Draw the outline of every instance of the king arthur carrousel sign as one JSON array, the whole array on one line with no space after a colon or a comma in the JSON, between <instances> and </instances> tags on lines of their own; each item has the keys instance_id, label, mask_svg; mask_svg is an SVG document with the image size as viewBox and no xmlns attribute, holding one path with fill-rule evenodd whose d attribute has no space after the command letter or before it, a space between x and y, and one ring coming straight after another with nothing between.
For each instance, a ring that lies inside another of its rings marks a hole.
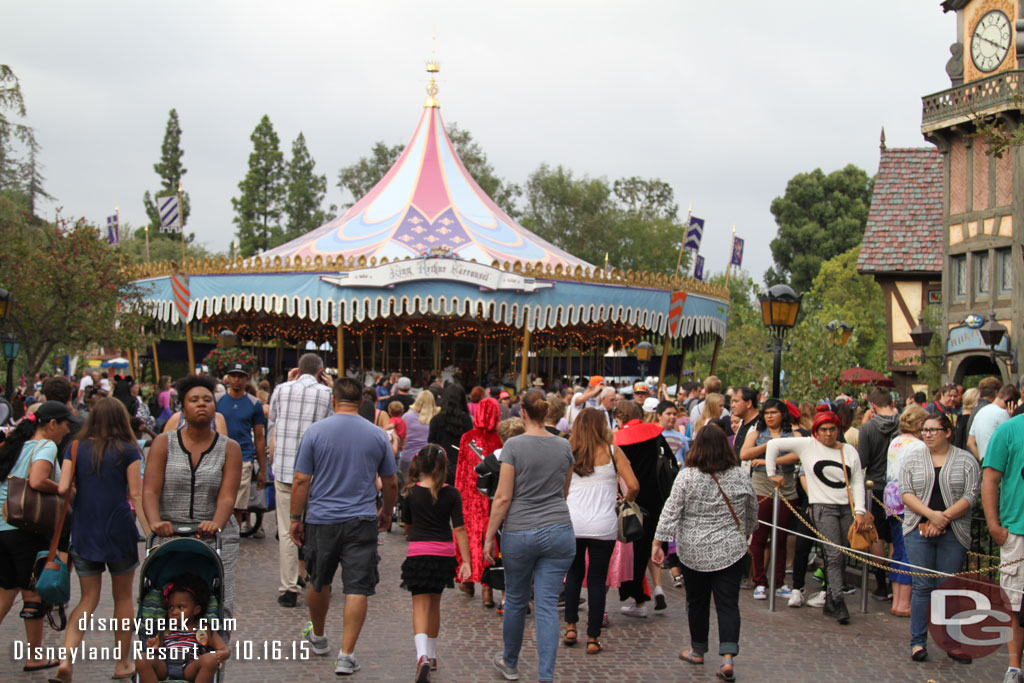
<instances>
[{"instance_id":1,"label":"king arthur carrousel sign","mask_svg":"<svg viewBox=\"0 0 1024 683\"><path fill-rule=\"evenodd\" d=\"M433 257L397 261L377 266L342 272L334 276L320 276L322 281L342 287L390 287L401 283L425 280L451 280L479 286L483 290L509 290L527 292L553 287L553 283L543 282L472 261Z\"/></svg>"}]
</instances>

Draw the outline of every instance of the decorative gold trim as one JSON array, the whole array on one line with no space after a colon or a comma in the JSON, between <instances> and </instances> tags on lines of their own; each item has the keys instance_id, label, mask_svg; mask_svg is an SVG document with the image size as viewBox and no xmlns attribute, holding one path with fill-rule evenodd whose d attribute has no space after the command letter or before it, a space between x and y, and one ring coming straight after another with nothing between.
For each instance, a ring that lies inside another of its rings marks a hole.
<instances>
[{"instance_id":1,"label":"decorative gold trim","mask_svg":"<svg viewBox=\"0 0 1024 683\"><path fill-rule=\"evenodd\" d=\"M964 82L967 83L1018 68L1016 54L1016 24L1017 16L1012 3L1005 0L985 0L981 2L975 2L966 10L969 14L965 23L965 35L963 36ZM1005 14L1009 21L1011 33L1010 40L1010 46L1002 62L992 72L981 72L975 65L971 53L971 41L977 25L984 16L994 10L998 10Z\"/></svg>"},{"instance_id":2,"label":"decorative gold trim","mask_svg":"<svg viewBox=\"0 0 1024 683\"><path fill-rule=\"evenodd\" d=\"M258 256L246 259L239 256L233 262L224 257L186 260L182 269L176 261L146 263L133 266L131 272L136 279L168 276L177 272L184 272L194 275L224 275L247 274L321 272L325 273L348 271L397 261L381 258L361 256L357 259L316 255L316 257L274 257L273 261ZM729 302L729 292L726 287L677 276L629 270L593 268L553 266L541 263L507 262L493 261L489 266L538 279L648 288L703 295Z\"/></svg>"}]
</instances>

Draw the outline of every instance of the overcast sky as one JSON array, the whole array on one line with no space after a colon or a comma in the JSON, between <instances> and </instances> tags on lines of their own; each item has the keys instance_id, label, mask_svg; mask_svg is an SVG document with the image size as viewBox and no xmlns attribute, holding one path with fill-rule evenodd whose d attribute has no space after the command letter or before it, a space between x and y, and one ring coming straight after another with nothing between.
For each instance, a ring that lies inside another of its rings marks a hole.
<instances>
[{"instance_id":1,"label":"overcast sky","mask_svg":"<svg viewBox=\"0 0 1024 683\"><path fill-rule=\"evenodd\" d=\"M336 186L337 170L366 154L374 142L407 143L421 114L432 33L436 31L442 116L473 133L499 175L520 183L542 162L565 165L579 175L659 177L672 185L684 216L688 205L707 222L702 250L710 272L723 270L728 258L731 226L747 241L744 265L759 282L772 261L768 244L777 231L768 207L793 175L820 167L827 173L851 162L873 174L877 171L880 128L885 125L888 146L921 147L921 96L950 87L944 68L955 33L955 15L942 13L938 0L903 2L893 0L741 2L643 1L394 2L382 0L358 2L63 2L22 0L4 3L1 58L21 80L29 118L42 146L47 188L65 216L83 216L98 224L119 204L122 223L144 224L143 192L159 187L155 172L169 109L178 109L192 211L188 229L212 250L226 251L235 231L231 201L248 166L249 136L263 114L268 114L286 150L302 130L320 172L328 175L328 203L347 200Z\"/></svg>"}]
</instances>

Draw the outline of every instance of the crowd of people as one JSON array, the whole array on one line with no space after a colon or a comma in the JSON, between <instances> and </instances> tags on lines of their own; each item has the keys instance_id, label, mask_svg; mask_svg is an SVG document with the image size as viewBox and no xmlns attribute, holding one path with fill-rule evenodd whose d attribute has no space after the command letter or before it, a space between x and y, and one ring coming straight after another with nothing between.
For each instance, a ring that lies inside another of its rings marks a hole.
<instances>
[{"instance_id":1,"label":"crowd of people","mask_svg":"<svg viewBox=\"0 0 1024 683\"><path fill-rule=\"evenodd\" d=\"M874 387L861 396L822 397L817 404L769 396L749 386L726 387L714 376L674 388L644 380L618 387L600 375L547 387L541 378L516 391L495 382L472 386L457 375L414 382L400 374L332 377L317 354L308 353L278 386L256 381L251 368L234 363L223 378L192 374L173 384L163 377L147 402L131 377L46 377L24 397L0 447L0 503L15 478L40 495L73 499L70 525L57 545L78 576L80 597L70 614L63 644L73 648L84 638L78 618L97 609L105 572L109 572L116 618L131 617L141 531L158 547L186 530L217 547L224 576L219 593L186 574L166 583L161 598L168 613L183 615L183 631L152 635L154 642L199 643L194 656L168 663L125 656L114 664L113 677L156 681L176 672L188 680L209 681L230 652L221 638L200 638L202 615L213 599L227 617L234 613L239 536L249 532L249 502L273 491L277 510L280 607L294 609L304 588L310 618L301 635L314 655L329 655L327 619L339 567L344 616L335 674L353 674L361 668L355 653L369 602L383 576L411 593L415 681L428 681L438 666L441 594L454 587L502 614L502 646L491 661L507 680L517 680L527 614L534 614L539 682L553 680L560 645L600 655L610 589L618 589L620 616L640 620L667 608L665 586L685 591L690 640L678 659L700 666L710 650L710 608L717 610L719 679L735 680L739 653L741 590L762 601L771 589L792 608L821 607L824 617L849 624L847 559L855 542L876 558L874 598L889 602L892 616L908 618L910 659L927 660L930 596L943 578L961 572L973 543L971 514L982 514L1004 564L1024 560L1024 434L1018 388L988 377L969 390L951 384L940 387L930 402L922 393L899 402L887 388ZM51 544L46 534L0 521L0 620L20 597L27 642L38 647L50 608L33 589L37 555ZM391 529L394 513L404 529L408 549L402 567L379 569L380 533ZM1024 574L1011 563L997 576L1015 611L1020 611ZM1024 631L1014 619L1006 682L1020 681ZM73 662L28 657L24 670L55 669L52 680L71 681ZM953 660L969 663L971 656L951 643L940 644ZM129 644L135 634L118 629L115 641ZM808 574L822 586L814 596L807 591Z\"/></svg>"}]
</instances>

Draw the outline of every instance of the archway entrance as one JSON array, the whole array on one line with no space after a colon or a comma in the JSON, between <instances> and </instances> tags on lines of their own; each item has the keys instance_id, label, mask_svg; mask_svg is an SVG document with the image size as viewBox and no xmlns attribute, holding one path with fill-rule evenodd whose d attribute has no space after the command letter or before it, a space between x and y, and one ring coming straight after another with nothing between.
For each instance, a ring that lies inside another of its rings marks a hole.
<instances>
[{"instance_id":1,"label":"archway entrance","mask_svg":"<svg viewBox=\"0 0 1024 683\"><path fill-rule=\"evenodd\" d=\"M978 354L968 356L962 359L956 368L953 379L954 383L967 387L974 386L982 379L989 376L997 376L1001 378L1004 384L1009 382L1009 377L1006 371L1005 365L997 360L993 361L990 356Z\"/></svg>"}]
</instances>

